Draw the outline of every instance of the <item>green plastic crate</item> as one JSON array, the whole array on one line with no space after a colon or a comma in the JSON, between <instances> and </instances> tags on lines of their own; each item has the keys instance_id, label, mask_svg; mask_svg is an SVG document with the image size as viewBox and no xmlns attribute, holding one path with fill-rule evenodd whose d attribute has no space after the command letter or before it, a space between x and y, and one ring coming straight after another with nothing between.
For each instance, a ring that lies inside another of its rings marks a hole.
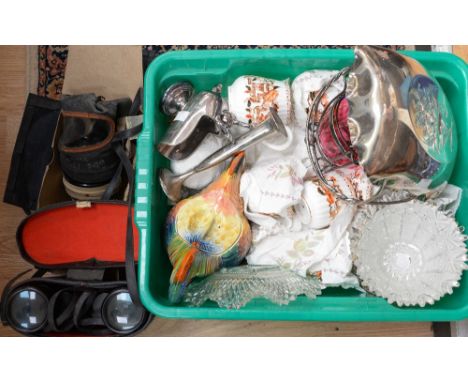
<instances>
[{"instance_id":1,"label":"green plastic crate","mask_svg":"<svg viewBox=\"0 0 468 382\"><path fill-rule=\"evenodd\" d=\"M182 80L189 80L195 85L196 91L208 90L219 83L224 84L224 90L239 76L249 74L282 80L287 78L292 79L304 71L312 69L339 69L352 64L354 56L352 50L271 50L186 51L173 52L162 55L153 62L146 72L144 86L144 127L137 144L137 164L135 206L136 223L140 232L139 259L139 288L143 303L150 312L160 317L202 319L295 320L326 321L444 321L468 318L468 278L465 271L460 287L455 289L453 294L445 297L433 306L401 308L389 304L382 298L359 296L357 292L340 288L328 288L314 301L302 296L286 306L279 306L262 299L254 300L240 310L228 310L219 307L210 301L201 307L175 306L170 305L167 298L169 279L172 268L163 244L164 222L169 209L166 198L159 184L157 175L159 168L168 166L168 161L157 152L155 145L162 137L167 127L167 119L159 110L159 101L163 91L172 83ZM455 56L447 53L415 52L402 52L420 61L439 82L444 89L454 113L460 142L457 161L451 182L463 188L464 192L457 218L461 225L468 227L468 72L466 64Z\"/></svg>"}]
</instances>

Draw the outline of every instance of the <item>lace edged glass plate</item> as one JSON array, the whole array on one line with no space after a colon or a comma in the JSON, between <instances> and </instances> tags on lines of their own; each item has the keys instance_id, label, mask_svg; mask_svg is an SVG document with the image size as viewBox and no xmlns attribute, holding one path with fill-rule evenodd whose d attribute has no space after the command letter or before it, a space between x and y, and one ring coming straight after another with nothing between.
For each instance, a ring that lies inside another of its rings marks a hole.
<instances>
[{"instance_id":1,"label":"lace edged glass plate","mask_svg":"<svg viewBox=\"0 0 468 382\"><path fill-rule=\"evenodd\" d=\"M208 300L214 301L221 307L232 309L239 309L255 298L265 298L279 305L285 305L294 300L300 295L305 295L309 298L314 298L321 293L321 287L318 279L311 277L303 277L287 269L274 266L256 266L247 265L229 268L224 268L200 281L194 282L188 286L184 301L193 306L200 306Z\"/></svg>"},{"instance_id":2,"label":"lace edged glass plate","mask_svg":"<svg viewBox=\"0 0 468 382\"><path fill-rule=\"evenodd\" d=\"M454 287L458 287L463 270L468 269L465 243L466 237L462 233L455 220L433 206L419 201L410 202L382 207L369 206L362 209L353 225L352 249L357 274L361 280L363 286L376 295L385 298L390 303L395 303L399 306L408 306L432 304L447 294L451 294Z\"/></svg>"}]
</instances>

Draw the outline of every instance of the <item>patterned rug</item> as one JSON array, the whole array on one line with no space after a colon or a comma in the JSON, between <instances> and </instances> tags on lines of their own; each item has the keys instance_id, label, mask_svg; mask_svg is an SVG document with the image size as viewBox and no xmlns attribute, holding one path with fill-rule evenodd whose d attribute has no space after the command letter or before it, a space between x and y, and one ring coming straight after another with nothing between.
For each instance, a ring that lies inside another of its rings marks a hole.
<instances>
[{"instance_id":1,"label":"patterned rug","mask_svg":"<svg viewBox=\"0 0 468 382\"><path fill-rule=\"evenodd\" d=\"M43 45L38 47L38 82L37 95L44 96L54 99L60 99L62 92L63 85L65 77L65 72L68 53L68 46L66 45L58 46L60 45Z\"/></svg>"},{"instance_id":2,"label":"patterned rug","mask_svg":"<svg viewBox=\"0 0 468 382\"><path fill-rule=\"evenodd\" d=\"M306 48L310 49L314 48L347 49L353 48L356 45L142 45L143 63L143 69L145 72L149 65L155 58L164 53L175 50L201 50L240 49L266 49L285 48L289 49ZM381 45L385 47L398 50L407 48L405 45Z\"/></svg>"},{"instance_id":3,"label":"patterned rug","mask_svg":"<svg viewBox=\"0 0 468 382\"><path fill-rule=\"evenodd\" d=\"M62 92L65 76L68 53L68 45L43 45L38 47L38 81L37 94L43 96L54 99L60 99ZM325 48L336 49L353 48L353 45L142 45L143 70L145 71L151 62L160 55L166 52L176 50L201 50L208 49L212 50L227 49L265 49L286 48L290 49L299 48ZM415 48L403 45L381 45L392 49L413 49Z\"/></svg>"}]
</instances>

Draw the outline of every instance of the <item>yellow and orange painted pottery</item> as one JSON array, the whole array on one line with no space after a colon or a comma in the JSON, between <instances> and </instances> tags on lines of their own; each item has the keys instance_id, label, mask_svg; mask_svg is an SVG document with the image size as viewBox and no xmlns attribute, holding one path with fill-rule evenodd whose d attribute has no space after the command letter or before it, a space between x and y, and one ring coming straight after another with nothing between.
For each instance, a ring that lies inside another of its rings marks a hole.
<instances>
[{"instance_id":1,"label":"yellow and orange painted pottery","mask_svg":"<svg viewBox=\"0 0 468 382\"><path fill-rule=\"evenodd\" d=\"M166 241L168 254L173 267L173 271L170 279L169 298L172 303L176 303L181 300L185 292L186 287L194 277L198 277L210 275L221 268L238 265L245 257L250 247L251 241L251 232L249 223L243 213L243 201L239 194L240 173L243 166L244 152L234 157L228 169L221 174L219 178L198 194L181 201L170 211L166 224Z\"/></svg>"}]
</instances>

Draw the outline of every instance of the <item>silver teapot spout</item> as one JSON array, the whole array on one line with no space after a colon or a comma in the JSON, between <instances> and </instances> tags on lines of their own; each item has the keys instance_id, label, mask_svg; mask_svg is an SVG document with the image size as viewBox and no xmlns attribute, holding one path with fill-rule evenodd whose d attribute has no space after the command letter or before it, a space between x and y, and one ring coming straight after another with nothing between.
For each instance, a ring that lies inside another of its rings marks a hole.
<instances>
[{"instance_id":1,"label":"silver teapot spout","mask_svg":"<svg viewBox=\"0 0 468 382\"><path fill-rule=\"evenodd\" d=\"M159 152L164 156L172 160L179 160L184 159L191 155L208 133L218 133L219 129L216 123L217 118L221 113L223 101L219 92L212 92L206 91L193 95L193 87L188 82L182 82L173 85L167 89L162 98L161 103L161 110L167 115L174 118L162 140L159 143L157 147Z\"/></svg>"},{"instance_id":2,"label":"silver teapot spout","mask_svg":"<svg viewBox=\"0 0 468 382\"><path fill-rule=\"evenodd\" d=\"M232 143L228 144L211 155L204 160L197 166L191 170L183 174L175 175L168 169L162 169L159 176L160 183L163 190L168 197L172 202L176 202L181 199L183 183L186 179L195 174L217 165L234 155L259 142L276 133L287 136L287 131L282 121L274 108L270 108L270 116L260 125L235 139Z\"/></svg>"}]
</instances>

